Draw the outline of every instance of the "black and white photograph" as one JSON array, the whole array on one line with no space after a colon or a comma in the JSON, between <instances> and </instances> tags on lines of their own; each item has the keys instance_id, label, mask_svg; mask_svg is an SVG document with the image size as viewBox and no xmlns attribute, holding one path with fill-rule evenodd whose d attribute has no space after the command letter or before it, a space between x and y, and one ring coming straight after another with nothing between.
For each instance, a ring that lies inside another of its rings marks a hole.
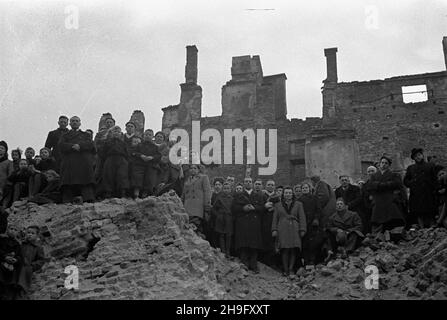
<instances>
[{"instance_id":1,"label":"black and white photograph","mask_svg":"<svg viewBox=\"0 0 447 320\"><path fill-rule=\"evenodd\" d=\"M169 300L162 314L181 317L210 318L268 317L277 314L279 300L293 310L306 300L421 300L447 300L447 0L317 0L313 1L231 0L0 0L0 300Z\"/></svg>"}]
</instances>

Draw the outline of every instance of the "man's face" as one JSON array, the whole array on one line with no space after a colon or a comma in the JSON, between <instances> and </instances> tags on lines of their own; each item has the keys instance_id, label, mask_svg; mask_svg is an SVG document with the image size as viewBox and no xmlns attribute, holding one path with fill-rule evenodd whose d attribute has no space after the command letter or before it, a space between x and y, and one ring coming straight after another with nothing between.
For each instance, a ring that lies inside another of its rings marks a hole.
<instances>
[{"instance_id":1,"label":"man's face","mask_svg":"<svg viewBox=\"0 0 447 320\"><path fill-rule=\"evenodd\" d=\"M37 230L33 228L28 228L26 231L26 239L29 241L33 241L37 240Z\"/></svg>"},{"instance_id":2,"label":"man's face","mask_svg":"<svg viewBox=\"0 0 447 320\"><path fill-rule=\"evenodd\" d=\"M380 162L380 168L383 170L387 170L390 166L389 162L385 159L382 159Z\"/></svg>"},{"instance_id":3,"label":"man's face","mask_svg":"<svg viewBox=\"0 0 447 320\"><path fill-rule=\"evenodd\" d=\"M162 134L158 133L155 137L155 142L158 144L160 144L164 142L164 136Z\"/></svg>"},{"instance_id":4,"label":"man's face","mask_svg":"<svg viewBox=\"0 0 447 320\"><path fill-rule=\"evenodd\" d=\"M76 117L72 117L70 120L70 127L75 130L79 128L81 126L81 122L80 118Z\"/></svg>"},{"instance_id":5,"label":"man's face","mask_svg":"<svg viewBox=\"0 0 447 320\"><path fill-rule=\"evenodd\" d=\"M31 159L35 156L35 152L34 149L27 149L25 152L25 157L29 159Z\"/></svg>"},{"instance_id":6,"label":"man's face","mask_svg":"<svg viewBox=\"0 0 447 320\"><path fill-rule=\"evenodd\" d=\"M133 124L129 123L126 126L126 130L127 134L129 134L130 135L135 133L135 126Z\"/></svg>"},{"instance_id":7,"label":"man's face","mask_svg":"<svg viewBox=\"0 0 447 320\"><path fill-rule=\"evenodd\" d=\"M307 184L303 184L305 185L302 185L301 190L303 194L308 194L310 191L310 189L308 185Z\"/></svg>"},{"instance_id":8,"label":"man's face","mask_svg":"<svg viewBox=\"0 0 447 320\"><path fill-rule=\"evenodd\" d=\"M339 211L343 211L345 209L345 205L344 202L339 200L339 201L336 202L336 210Z\"/></svg>"},{"instance_id":9,"label":"man's face","mask_svg":"<svg viewBox=\"0 0 447 320\"><path fill-rule=\"evenodd\" d=\"M222 191L222 183L220 181L216 181L214 184L214 189L217 194L219 192Z\"/></svg>"},{"instance_id":10,"label":"man's face","mask_svg":"<svg viewBox=\"0 0 447 320\"><path fill-rule=\"evenodd\" d=\"M251 190L252 188L253 182L252 184L252 179L250 178L245 178L244 181L244 188L248 190Z\"/></svg>"},{"instance_id":11,"label":"man's face","mask_svg":"<svg viewBox=\"0 0 447 320\"><path fill-rule=\"evenodd\" d=\"M64 118L60 118L58 122L59 128L64 129L68 126L68 119Z\"/></svg>"},{"instance_id":12,"label":"man's face","mask_svg":"<svg viewBox=\"0 0 447 320\"><path fill-rule=\"evenodd\" d=\"M420 153L418 153L414 156L414 160L417 162L421 162L424 158L423 154L419 152Z\"/></svg>"},{"instance_id":13,"label":"man's face","mask_svg":"<svg viewBox=\"0 0 447 320\"><path fill-rule=\"evenodd\" d=\"M241 185L237 185L235 189L236 193L242 193L243 191L243 187Z\"/></svg>"},{"instance_id":14,"label":"man's face","mask_svg":"<svg viewBox=\"0 0 447 320\"><path fill-rule=\"evenodd\" d=\"M439 171L437 176L438 178L438 180L444 179L447 175L447 172L444 170L440 170L442 171Z\"/></svg>"},{"instance_id":15,"label":"man's face","mask_svg":"<svg viewBox=\"0 0 447 320\"><path fill-rule=\"evenodd\" d=\"M280 196L282 196L283 192L283 188L277 188L276 190L276 194Z\"/></svg>"},{"instance_id":16,"label":"man's face","mask_svg":"<svg viewBox=\"0 0 447 320\"><path fill-rule=\"evenodd\" d=\"M294 192L296 196L300 196L302 193L302 188L301 186L297 186L294 188Z\"/></svg>"},{"instance_id":17,"label":"man's face","mask_svg":"<svg viewBox=\"0 0 447 320\"><path fill-rule=\"evenodd\" d=\"M256 182L255 180L254 186L254 190L257 191L262 191L262 182L258 180Z\"/></svg>"},{"instance_id":18,"label":"man's face","mask_svg":"<svg viewBox=\"0 0 447 320\"><path fill-rule=\"evenodd\" d=\"M226 182L230 183L230 185L234 185L235 179L234 177L228 176L226 180Z\"/></svg>"},{"instance_id":19,"label":"man's face","mask_svg":"<svg viewBox=\"0 0 447 320\"><path fill-rule=\"evenodd\" d=\"M340 182L342 187L347 187L349 185L350 181L349 182L349 177L346 177L344 176L340 178Z\"/></svg>"},{"instance_id":20,"label":"man's face","mask_svg":"<svg viewBox=\"0 0 447 320\"><path fill-rule=\"evenodd\" d=\"M231 185L227 183L226 182L223 186L223 192L227 194L231 193Z\"/></svg>"},{"instance_id":21,"label":"man's face","mask_svg":"<svg viewBox=\"0 0 447 320\"><path fill-rule=\"evenodd\" d=\"M6 152L6 148L5 150L4 146L0 146L0 156L4 156Z\"/></svg>"},{"instance_id":22,"label":"man's face","mask_svg":"<svg viewBox=\"0 0 447 320\"><path fill-rule=\"evenodd\" d=\"M42 157L40 155L36 155L34 158L35 163L38 164L42 161Z\"/></svg>"},{"instance_id":23,"label":"man's face","mask_svg":"<svg viewBox=\"0 0 447 320\"><path fill-rule=\"evenodd\" d=\"M190 171L191 175L197 175L199 173L199 169L198 169L197 165L191 165L190 167Z\"/></svg>"},{"instance_id":24,"label":"man's face","mask_svg":"<svg viewBox=\"0 0 447 320\"><path fill-rule=\"evenodd\" d=\"M275 182L271 180L269 180L268 182L267 180L266 186L266 190L269 192L273 192L275 188Z\"/></svg>"}]
</instances>

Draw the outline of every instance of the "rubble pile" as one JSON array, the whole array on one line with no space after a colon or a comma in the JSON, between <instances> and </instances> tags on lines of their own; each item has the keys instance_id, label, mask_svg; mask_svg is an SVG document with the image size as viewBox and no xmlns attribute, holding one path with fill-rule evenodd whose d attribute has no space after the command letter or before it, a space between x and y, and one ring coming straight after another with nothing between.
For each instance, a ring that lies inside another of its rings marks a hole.
<instances>
[{"instance_id":1,"label":"rubble pile","mask_svg":"<svg viewBox=\"0 0 447 320\"><path fill-rule=\"evenodd\" d=\"M286 286L276 281L278 277L275 271L262 268L265 272L254 281L255 274L250 273L235 259L229 260L219 251L211 247L208 242L197 236L188 222L188 217L179 198L166 194L160 197L150 197L142 200L112 199L96 203L79 205L46 205L40 206L24 201L14 203L10 210L9 222L20 226L37 225L41 228L41 238L48 260L43 269L35 274L32 290L31 299L274 299L281 298L285 291ZM77 290L66 288L65 283L72 271L64 273L66 266L75 266L79 272L79 285Z\"/></svg>"},{"instance_id":2,"label":"rubble pile","mask_svg":"<svg viewBox=\"0 0 447 320\"><path fill-rule=\"evenodd\" d=\"M209 243L196 235L179 198L166 194L159 197L150 197L141 200L111 199L96 203L79 205L58 205L52 204L40 206L24 201L14 203L10 210L10 223L23 226L38 225L41 229L41 238L48 260L43 269L35 275L30 299L271 299L447 299L447 229L428 229L413 231L408 234L409 240L396 244L389 242L377 242L368 238L364 246L346 259L337 258L326 264L299 270L297 275L287 278L267 266L261 265L259 275L249 271L235 258L227 258L218 250L211 247ZM79 272L79 289L67 289L66 282L71 272L64 273L67 266L75 266ZM364 281L372 284L369 266L378 271L378 289L368 288Z\"/></svg>"}]
</instances>

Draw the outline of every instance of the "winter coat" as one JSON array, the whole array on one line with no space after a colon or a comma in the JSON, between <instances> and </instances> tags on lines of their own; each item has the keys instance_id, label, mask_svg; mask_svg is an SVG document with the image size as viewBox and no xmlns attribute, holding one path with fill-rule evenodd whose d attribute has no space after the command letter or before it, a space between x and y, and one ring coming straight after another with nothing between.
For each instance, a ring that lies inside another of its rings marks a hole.
<instances>
[{"instance_id":1,"label":"winter coat","mask_svg":"<svg viewBox=\"0 0 447 320\"><path fill-rule=\"evenodd\" d=\"M350 211L346 210L342 216L337 212L330 216L328 220L327 229L333 232L332 228L333 229L341 229L349 234L353 232L361 237L365 237L362 232L363 227L362 226L362 222L360 216L355 212Z\"/></svg>"},{"instance_id":2,"label":"winter coat","mask_svg":"<svg viewBox=\"0 0 447 320\"><path fill-rule=\"evenodd\" d=\"M273 219L274 210L273 208L269 210L265 208L264 212L262 216L261 221L262 227L261 225L263 244L263 250L273 252L275 249L275 240L272 236L271 228ZM274 204L281 201L281 197L274 192L270 194L264 190L263 192L266 198L265 202L271 202Z\"/></svg>"},{"instance_id":3,"label":"winter coat","mask_svg":"<svg viewBox=\"0 0 447 320\"><path fill-rule=\"evenodd\" d=\"M330 215L334 212L336 200L334 191L332 189L325 181L320 181L315 185L315 189L314 194L318 197L319 205L322 211L321 218L321 224L324 228Z\"/></svg>"},{"instance_id":4,"label":"winter coat","mask_svg":"<svg viewBox=\"0 0 447 320\"><path fill-rule=\"evenodd\" d=\"M95 150L94 144L89 134L80 130L71 130L62 136L58 146L62 155L62 160L60 173L61 177L61 186L70 185L86 185L95 183L94 176L94 171L93 166ZM79 151L72 149L73 144L77 144L81 147Z\"/></svg>"},{"instance_id":5,"label":"winter coat","mask_svg":"<svg viewBox=\"0 0 447 320\"><path fill-rule=\"evenodd\" d=\"M246 248L259 249L263 249L263 241L261 231L262 214L264 213L265 198L263 194L252 191L250 195L245 189L242 193L235 193L232 205L232 210L235 221L235 228L234 232L235 236L235 249ZM252 204L255 209L247 212L243 210L243 207L248 204Z\"/></svg>"},{"instance_id":6,"label":"winter coat","mask_svg":"<svg viewBox=\"0 0 447 320\"><path fill-rule=\"evenodd\" d=\"M185 209L189 216L196 216L204 219L204 209L205 205L211 205L211 189L209 179L207 175L199 174L194 177L189 177L185 182L183 190L182 199L183 200Z\"/></svg>"},{"instance_id":7,"label":"winter coat","mask_svg":"<svg viewBox=\"0 0 447 320\"><path fill-rule=\"evenodd\" d=\"M0 238L0 286L5 285L17 284L19 275L21 263L21 253L20 244L16 240L9 237L3 234ZM13 255L17 262L11 266L14 268L10 270L3 265L5 262L5 258L9 255Z\"/></svg>"},{"instance_id":8,"label":"winter coat","mask_svg":"<svg viewBox=\"0 0 447 320\"><path fill-rule=\"evenodd\" d=\"M144 167L149 166L156 168L158 168L159 163L161 158L161 155L159 151L157 146L152 142L148 141L143 141L140 145L139 143L138 149L134 154L137 160L136 159L135 165ZM150 156L154 157L153 158L152 160L146 162L140 158L141 155Z\"/></svg>"},{"instance_id":9,"label":"winter coat","mask_svg":"<svg viewBox=\"0 0 447 320\"><path fill-rule=\"evenodd\" d=\"M436 191L437 178L436 174L435 165L423 161L422 162L413 164L408 167L404 179L404 185L410 189L409 206L410 214L419 217L434 217L437 212Z\"/></svg>"},{"instance_id":10,"label":"winter coat","mask_svg":"<svg viewBox=\"0 0 447 320\"><path fill-rule=\"evenodd\" d=\"M306 221L309 226L316 220L320 223L318 224L321 225L321 219L322 211L318 199L315 195L309 194L304 194L297 200L302 203L303 207L306 217Z\"/></svg>"},{"instance_id":11,"label":"winter coat","mask_svg":"<svg viewBox=\"0 0 447 320\"><path fill-rule=\"evenodd\" d=\"M404 221L404 217L399 208L400 199L399 194L402 188L402 181L399 175L388 170L383 173L379 171L374 174L364 186L370 192L373 197L373 206L371 219L371 223L382 224L396 220Z\"/></svg>"},{"instance_id":12,"label":"winter coat","mask_svg":"<svg viewBox=\"0 0 447 320\"><path fill-rule=\"evenodd\" d=\"M298 201L292 201L289 208L284 200L275 204L272 225L272 231L277 231L277 235L279 244L279 248L302 248L301 233L305 233L307 228L305 215L302 203Z\"/></svg>"},{"instance_id":13,"label":"winter coat","mask_svg":"<svg viewBox=\"0 0 447 320\"><path fill-rule=\"evenodd\" d=\"M233 199L233 195L224 193L225 192L221 192L216 195L215 200L213 203L214 225L214 231L218 233L225 234L233 234L233 216L231 211L231 207Z\"/></svg>"},{"instance_id":14,"label":"winter coat","mask_svg":"<svg viewBox=\"0 0 447 320\"><path fill-rule=\"evenodd\" d=\"M59 141L62 135L68 132L69 130L68 128L62 129L59 128L49 132L45 143L45 147L49 148L51 151L51 156L57 161L55 162L59 162L61 158L61 155L59 147Z\"/></svg>"},{"instance_id":15,"label":"winter coat","mask_svg":"<svg viewBox=\"0 0 447 320\"><path fill-rule=\"evenodd\" d=\"M38 171L44 172L48 170L53 170L57 171L57 169L56 160L52 158L48 158L46 159L42 159L39 163L35 165L35 169L40 170Z\"/></svg>"}]
</instances>

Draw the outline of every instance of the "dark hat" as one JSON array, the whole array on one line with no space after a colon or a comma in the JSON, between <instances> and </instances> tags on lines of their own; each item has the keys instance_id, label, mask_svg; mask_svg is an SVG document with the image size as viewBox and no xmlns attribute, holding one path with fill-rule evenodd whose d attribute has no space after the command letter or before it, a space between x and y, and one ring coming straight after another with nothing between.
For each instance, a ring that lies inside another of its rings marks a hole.
<instances>
[{"instance_id":1,"label":"dark hat","mask_svg":"<svg viewBox=\"0 0 447 320\"><path fill-rule=\"evenodd\" d=\"M423 154L423 149L421 148L413 148L411 151L411 159L415 160L414 159L414 157L415 157L417 153L419 153Z\"/></svg>"},{"instance_id":2,"label":"dark hat","mask_svg":"<svg viewBox=\"0 0 447 320\"><path fill-rule=\"evenodd\" d=\"M215 177L213 181L213 186L216 182L220 182L222 185L224 182L224 178L222 177Z\"/></svg>"},{"instance_id":3,"label":"dark hat","mask_svg":"<svg viewBox=\"0 0 447 320\"><path fill-rule=\"evenodd\" d=\"M135 123L133 121L129 121L124 125L127 126L128 124L132 124L135 128L137 127Z\"/></svg>"},{"instance_id":4,"label":"dark hat","mask_svg":"<svg viewBox=\"0 0 447 320\"><path fill-rule=\"evenodd\" d=\"M0 140L0 146L2 146L6 149L6 153L8 150L8 146L6 142L2 140L1 142Z\"/></svg>"},{"instance_id":5,"label":"dark hat","mask_svg":"<svg viewBox=\"0 0 447 320\"><path fill-rule=\"evenodd\" d=\"M380 160L385 159L388 161L389 165L393 164L392 163L392 161L390 157L383 155L380 159Z\"/></svg>"}]
</instances>

